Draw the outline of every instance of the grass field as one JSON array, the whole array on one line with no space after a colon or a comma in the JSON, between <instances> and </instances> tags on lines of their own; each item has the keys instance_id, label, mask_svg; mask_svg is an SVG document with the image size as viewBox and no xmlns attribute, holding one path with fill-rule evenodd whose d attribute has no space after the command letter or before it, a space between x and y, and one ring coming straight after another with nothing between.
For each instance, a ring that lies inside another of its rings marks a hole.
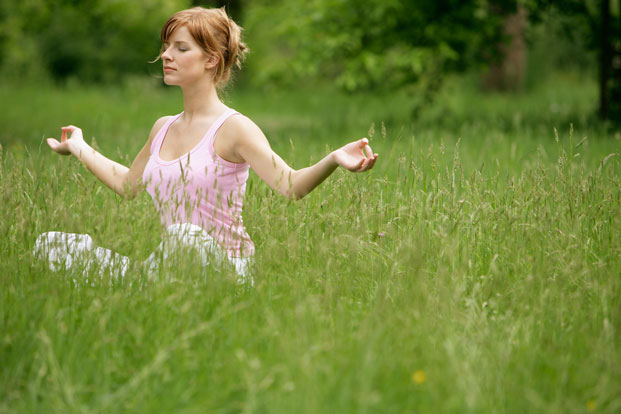
<instances>
[{"instance_id":1,"label":"grass field","mask_svg":"<svg viewBox=\"0 0 621 414\"><path fill-rule=\"evenodd\" d=\"M321 158L328 150L365 134L380 157L374 171L360 176L339 171L303 201L288 202L251 174L244 211L244 222L257 247L254 287L235 284L229 274L180 266L169 280L149 281L139 267L122 281L52 272L32 257L31 248L38 233L53 230L91 234L97 243L141 261L160 243L160 223L147 193L126 202L102 186L76 160L57 156L47 149L42 138L58 135L60 125L75 123L108 157L128 163L143 144L155 118L181 111L180 92L137 81L118 88L1 86L0 227L0 412L157 413L621 413L621 133L592 119L597 96L595 84L573 76L562 76L520 95L483 95L456 78L446 86L435 105L411 120L406 96L346 96L328 92L229 92L227 103L253 118L263 129L277 152L297 169Z\"/></svg>"}]
</instances>

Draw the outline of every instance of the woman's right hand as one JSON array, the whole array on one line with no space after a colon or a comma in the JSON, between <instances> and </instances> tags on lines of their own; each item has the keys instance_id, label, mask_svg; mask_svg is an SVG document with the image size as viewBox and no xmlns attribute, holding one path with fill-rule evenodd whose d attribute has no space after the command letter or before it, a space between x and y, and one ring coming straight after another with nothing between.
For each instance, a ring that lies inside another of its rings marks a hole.
<instances>
[{"instance_id":1,"label":"woman's right hand","mask_svg":"<svg viewBox=\"0 0 621 414\"><path fill-rule=\"evenodd\" d=\"M59 154L64 155L68 155L72 154L72 148L75 152L75 150L85 143L81 129L77 127L70 125L72 126L66 126L61 128L62 133L60 142L54 138L48 138L47 142L51 149ZM72 134L68 139L67 133Z\"/></svg>"}]
</instances>

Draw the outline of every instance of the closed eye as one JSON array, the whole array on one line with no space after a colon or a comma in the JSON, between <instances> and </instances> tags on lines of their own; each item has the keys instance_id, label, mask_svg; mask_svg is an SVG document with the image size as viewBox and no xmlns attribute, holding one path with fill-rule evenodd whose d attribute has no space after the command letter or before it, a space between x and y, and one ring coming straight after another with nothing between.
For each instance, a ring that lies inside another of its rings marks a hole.
<instances>
[{"instance_id":1,"label":"closed eye","mask_svg":"<svg viewBox=\"0 0 621 414\"><path fill-rule=\"evenodd\" d=\"M180 42L176 41L178 42L174 42L174 44L179 51L181 52L185 52L190 50L190 49L185 42ZM162 44L162 52L166 50L170 47L170 43L166 42Z\"/></svg>"}]
</instances>

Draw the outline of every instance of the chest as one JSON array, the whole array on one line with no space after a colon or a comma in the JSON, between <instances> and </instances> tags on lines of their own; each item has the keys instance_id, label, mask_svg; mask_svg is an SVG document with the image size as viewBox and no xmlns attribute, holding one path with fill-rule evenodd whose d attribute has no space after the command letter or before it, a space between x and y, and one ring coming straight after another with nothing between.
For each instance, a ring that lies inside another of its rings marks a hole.
<instances>
[{"instance_id":1,"label":"chest","mask_svg":"<svg viewBox=\"0 0 621 414\"><path fill-rule=\"evenodd\" d=\"M206 151L200 150L194 152L189 156L182 156L175 161L163 164L152 158L147 165L143 178L147 191L154 198L166 202L170 200L181 200L188 196L192 199L204 199L211 200L226 199L234 192L243 191L248 175L249 168L232 168L222 163Z\"/></svg>"},{"instance_id":2,"label":"chest","mask_svg":"<svg viewBox=\"0 0 621 414\"><path fill-rule=\"evenodd\" d=\"M165 136L160 149L159 156L163 161L168 161L175 160L187 154L200 144L205 137L205 133L209 127L209 123L204 123L190 127L175 123L174 122L169 128Z\"/></svg>"}]
</instances>

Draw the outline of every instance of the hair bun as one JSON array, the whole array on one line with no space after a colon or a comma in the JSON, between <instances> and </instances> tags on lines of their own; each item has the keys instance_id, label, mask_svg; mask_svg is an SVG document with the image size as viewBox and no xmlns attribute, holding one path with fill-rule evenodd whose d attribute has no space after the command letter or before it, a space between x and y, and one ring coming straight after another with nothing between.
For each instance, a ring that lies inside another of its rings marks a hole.
<instances>
[{"instance_id":1,"label":"hair bun","mask_svg":"<svg viewBox=\"0 0 621 414\"><path fill-rule=\"evenodd\" d=\"M245 59L248 49L246 44L242 40L242 28L229 18L229 33L228 50L229 58L230 62L226 62L229 67L233 65L240 69L242 64Z\"/></svg>"}]
</instances>

